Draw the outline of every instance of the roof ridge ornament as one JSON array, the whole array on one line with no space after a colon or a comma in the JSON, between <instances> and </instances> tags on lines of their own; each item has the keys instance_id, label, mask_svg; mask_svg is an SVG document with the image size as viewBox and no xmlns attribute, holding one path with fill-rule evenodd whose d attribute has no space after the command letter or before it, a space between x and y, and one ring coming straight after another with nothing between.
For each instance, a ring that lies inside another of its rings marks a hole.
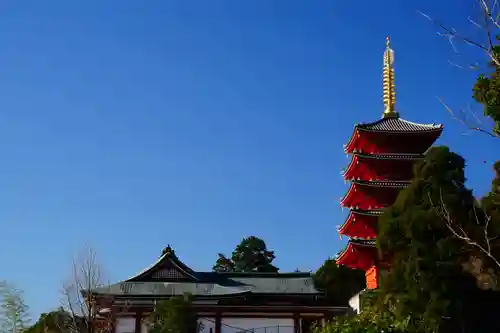
<instances>
[{"instance_id":1,"label":"roof ridge ornament","mask_svg":"<svg viewBox=\"0 0 500 333\"><path fill-rule=\"evenodd\" d=\"M394 56L394 52L390 45L390 37L386 37L386 48L384 53L383 70L383 100L385 108L382 118L399 118L399 114L395 108L396 100L395 87Z\"/></svg>"},{"instance_id":2,"label":"roof ridge ornament","mask_svg":"<svg viewBox=\"0 0 500 333\"><path fill-rule=\"evenodd\" d=\"M160 256L168 255L175 256L175 252L171 247L169 243L162 251L162 255Z\"/></svg>"}]
</instances>

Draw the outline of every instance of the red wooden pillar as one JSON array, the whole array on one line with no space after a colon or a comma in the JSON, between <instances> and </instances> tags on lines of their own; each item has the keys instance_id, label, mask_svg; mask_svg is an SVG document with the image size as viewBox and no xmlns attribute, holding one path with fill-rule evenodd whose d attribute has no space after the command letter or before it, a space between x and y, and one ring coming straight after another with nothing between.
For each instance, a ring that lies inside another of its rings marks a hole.
<instances>
[{"instance_id":1,"label":"red wooden pillar","mask_svg":"<svg viewBox=\"0 0 500 333\"><path fill-rule=\"evenodd\" d=\"M300 321L300 314L296 313L295 313L293 317L294 323L294 331L295 333L299 333L301 332Z\"/></svg>"},{"instance_id":2,"label":"red wooden pillar","mask_svg":"<svg viewBox=\"0 0 500 333\"><path fill-rule=\"evenodd\" d=\"M215 333L221 333L221 313L219 312L216 313L215 322Z\"/></svg>"},{"instance_id":3,"label":"red wooden pillar","mask_svg":"<svg viewBox=\"0 0 500 333\"><path fill-rule=\"evenodd\" d=\"M135 333L144 333L142 332L141 331L142 327L141 322L142 324L142 313L140 312L136 312L135 317Z\"/></svg>"}]
</instances>

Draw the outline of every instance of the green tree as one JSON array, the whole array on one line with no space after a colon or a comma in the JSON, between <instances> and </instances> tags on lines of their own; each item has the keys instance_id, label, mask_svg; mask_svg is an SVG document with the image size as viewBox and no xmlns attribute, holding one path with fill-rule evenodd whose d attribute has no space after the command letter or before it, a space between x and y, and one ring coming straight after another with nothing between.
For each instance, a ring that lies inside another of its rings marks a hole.
<instances>
[{"instance_id":1,"label":"green tree","mask_svg":"<svg viewBox=\"0 0 500 333\"><path fill-rule=\"evenodd\" d=\"M25 330L25 333L73 333L72 326L73 319L70 313L66 312L62 307L58 309L47 313L42 313L37 321L31 326Z\"/></svg>"},{"instance_id":2,"label":"green tree","mask_svg":"<svg viewBox=\"0 0 500 333\"><path fill-rule=\"evenodd\" d=\"M186 295L182 297L173 297L167 300L158 302L153 312L150 316L148 321L149 323L149 333L199 333L199 328L196 313L194 310L189 296Z\"/></svg>"},{"instance_id":3,"label":"green tree","mask_svg":"<svg viewBox=\"0 0 500 333\"><path fill-rule=\"evenodd\" d=\"M483 221L472 193L465 185L464 167L465 160L445 147L434 147L429 150L423 161L414 167L414 179L409 187L400 193L396 201L379 220L378 246L385 260L389 261L391 269L385 272L381 279L380 295L377 305L380 311L388 311L393 314L398 322L404 322L409 332L479 332L485 323L491 327L498 324L491 322L491 310L498 305L498 295L490 291L484 291L478 288L476 278L466 266L474 258L481 255L477 248L457 237L452 231L459 229L468 234L475 234L477 221ZM441 207L446 207L447 219L443 216Z\"/></svg>"},{"instance_id":4,"label":"green tree","mask_svg":"<svg viewBox=\"0 0 500 333\"><path fill-rule=\"evenodd\" d=\"M317 326L314 333L378 333L382 332L387 333L406 333L410 332L406 328L404 323L398 323L390 312L382 312L374 308L367 308L360 314L355 316L339 317L329 323L324 327Z\"/></svg>"},{"instance_id":5,"label":"green tree","mask_svg":"<svg viewBox=\"0 0 500 333\"><path fill-rule=\"evenodd\" d=\"M271 264L275 258L274 251L268 250L265 241L255 236L251 236L243 239L236 247L232 254L231 258L228 258L222 254L218 254L219 258L213 268L214 271L221 272L233 271L240 272L277 272L278 268Z\"/></svg>"},{"instance_id":6,"label":"green tree","mask_svg":"<svg viewBox=\"0 0 500 333\"><path fill-rule=\"evenodd\" d=\"M234 262L229 258L227 258L224 254L220 253L219 252L218 257L218 258L214 266L213 265L213 270L219 272L231 272L235 270Z\"/></svg>"},{"instance_id":7,"label":"green tree","mask_svg":"<svg viewBox=\"0 0 500 333\"><path fill-rule=\"evenodd\" d=\"M366 281L364 272L360 270L354 270L344 266L339 266L334 259L328 258L323 264L315 273L313 277L316 288L325 292L327 301L331 305L346 305L352 296L366 288Z\"/></svg>"},{"instance_id":8,"label":"green tree","mask_svg":"<svg viewBox=\"0 0 500 333\"><path fill-rule=\"evenodd\" d=\"M478 102L483 105L484 115L490 118L494 122L493 133L500 138L500 46L497 44L491 46L491 59L489 64L491 69L490 73L479 75L473 89L473 98ZM496 42L500 41L500 39L497 35Z\"/></svg>"},{"instance_id":9,"label":"green tree","mask_svg":"<svg viewBox=\"0 0 500 333\"><path fill-rule=\"evenodd\" d=\"M7 282L0 282L0 333L16 333L23 332L28 327L30 319L28 312L28 307L24 301L23 292Z\"/></svg>"}]
</instances>

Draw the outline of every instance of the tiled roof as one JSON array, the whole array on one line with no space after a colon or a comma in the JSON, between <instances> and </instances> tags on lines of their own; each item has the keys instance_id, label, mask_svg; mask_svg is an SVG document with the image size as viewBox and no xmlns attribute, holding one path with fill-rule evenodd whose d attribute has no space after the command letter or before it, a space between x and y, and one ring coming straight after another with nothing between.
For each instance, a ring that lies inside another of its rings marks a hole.
<instances>
[{"instance_id":1,"label":"tiled roof","mask_svg":"<svg viewBox=\"0 0 500 333\"><path fill-rule=\"evenodd\" d=\"M224 281L202 282L155 282L151 281L143 282L136 282L126 281L95 289L92 292L96 294L117 295L142 296L173 296L182 295L187 293L199 297L210 297L231 296L248 293L261 294L290 294L294 295L301 294L321 294L314 288L312 277L302 278L259 278L244 277L240 278L232 278Z\"/></svg>"},{"instance_id":2,"label":"tiled roof","mask_svg":"<svg viewBox=\"0 0 500 333\"><path fill-rule=\"evenodd\" d=\"M182 295L188 293L194 296L213 296L234 295L249 292L248 289L236 287L226 287L213 283L176 282L135 282L125 281L92 290L92 293L96 294L117 295L144 296L173 296Z\"/></svg>"},{"instance_id":3,"label":"tiled roof","mask_svg":"<svg viewBox=\"0 0 500 333\"><path fill-rule=\"evenodd\" d=\"M180 261L171 248L167 247L159 258L152 266L131 278L127 280L92 290L96 294L114 295L141 296L145 297L182 295L188 293L196 297L209 297L213 298L251 293L257 294L322 295L319 291L315 289L312 278L310 273L276 273L254 272L230 272L226 273L212 272L196 272Z\"/></svg>"},{"instance_id":4,"label":"tiled roof","mask_svg":"<svg viewBox=\"0 0 500 333\"><path fill-rule=\"evenodd\" d=\"M364 181L356 180L351 182L354 184L365 186L381 187L396 188L406 188L412 182L408 181Z\"/></svg>"},{"instance_id":5,"label":"tiled roof","mask_svg":"<svg viewBox=\"0 0 500 333\"><path fill-rule=\"evenodd\" d=\"M422 159L424 156L421 154L369 154L359 153L355 152L353 155L358 157L359 158L367 158L378 159L397 160L415 160Z\"/></svg>"},{"instance_id":6,"label":"tiled roof","mask_svg":"<svg viewBox=\"0 0 500 333\"><path fill-rule=\"evenodd\" d=\"M392 132L409 133L413 133L435 131L441 131L443 128L443 126L439 124L422 124L416 123L399 118L384 118L377 121L370 123L359 124L355 126L357 129L366 131L383 132Z\"/></svg>"},{"instance_id":7,"label":"tiled roof","mask_svg":"<svg viewBox=\"0 0 500 333\"><path fill-rule=\"evenodd\" d=\"M367 210L355 209L351 209L351 213L363 215L374 216L378 216L382 215L384 211L379 209L380 210Z\"/></svg>"}]
</instances>

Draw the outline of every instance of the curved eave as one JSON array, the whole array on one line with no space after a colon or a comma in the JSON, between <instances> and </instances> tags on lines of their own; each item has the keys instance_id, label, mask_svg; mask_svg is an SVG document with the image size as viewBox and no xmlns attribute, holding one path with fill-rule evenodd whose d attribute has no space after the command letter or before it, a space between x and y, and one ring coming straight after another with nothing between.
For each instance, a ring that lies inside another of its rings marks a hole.
<instances>
[{"instance_id":1,"label":"curved eave","mask_svg":"<svg viewBox=\"0 0 500 333\"><path fill-rule=\"evenodd\" d=\"M355 169L355 167L358 163L358 156L354 155L353 156L349 164L345 171L344 170L343 176L345 180L352 178L351 175L351 174Z\"/></svg>"},{"instance_id":2,"label":"curved eave","mask_svg":"<svg viewBox=\"0 0 500 333\"><path fill-rule=\"evenodd\" d=\"M343 265L352 268L363 269L367 269L372 265L375 260L374 256L376 255L376 248L375 241L353 240L351 239L342 253L340 253L335 262L339 265ZM365 257L371 257L371 263L366 262L362 263L363 256L368 261Z\"/></svg>"},{"instance_id":3,"label":"curved eave","mask_svg":"<svg viewBox=\"0 0 500 333\"><path fill-rule=\"evenodd\" d=\"M339 230L338 233L345 236L369 239L376 237L376 229L374 225L377 223L378 216L380 216L382 212L380 211L365 211L351 210L346 220Z\"/></svg>"},{"instance_id":4,"label":"curved eave","mask_svg":"<svg viewBox=\"0 0 500 333\"><path fill-rule=\"evenodd\" d=\"M355 140L359 135L357 125L355 125L354 128L353 132L347 144L344 145L344 150L346 153L350 153L353 151L353 147L351 147L355 144Z\"/></svg>"}]
</instances>

